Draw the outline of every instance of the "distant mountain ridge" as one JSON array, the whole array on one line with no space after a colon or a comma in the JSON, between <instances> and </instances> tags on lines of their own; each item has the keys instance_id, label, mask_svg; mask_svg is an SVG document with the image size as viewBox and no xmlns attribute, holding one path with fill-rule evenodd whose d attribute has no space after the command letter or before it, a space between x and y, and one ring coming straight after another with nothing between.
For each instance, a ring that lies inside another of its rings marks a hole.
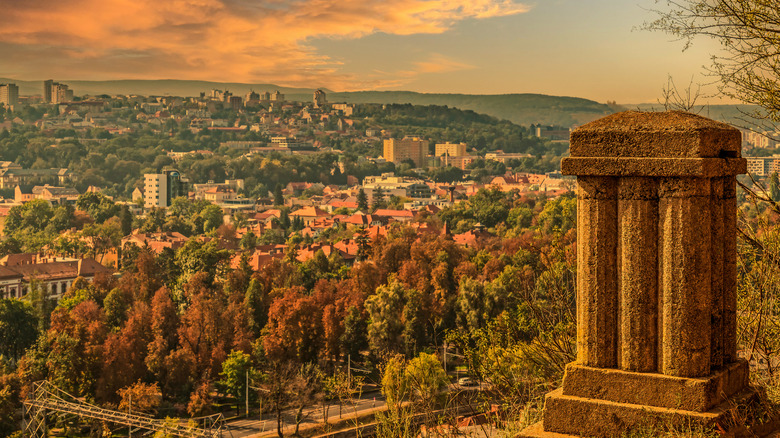
<instances>
[{"instance_id":1,"label":"distant mountain ridge","mask_svg":"<svg viewBox=\"0 0 780 438\"><path fill-rule=\"evenodd\" d=\"M54 80L68 85L73 89L76 96L86 95L117 94L129 95L129 94L162 96L166 95L188 97L197 97L201 91L207 93L212 89L229 90L235 95L243 96L250 91L262 92L266 91L270 92L279 91L292 99L295 96L306 96L307 100L311 98L315 89L287 87L283 87L272 84L255 84L220 82L181 80L122 80L100 81L63 80L54 78ZM38 95L42 94L43 81L24 81L5 78L0 78L0 83L12 82L19 86L21 95ZM331 90L323 89L327 93Z\"/></svg>"},{"instance_id":2,"label":"distant mountain ridge","mask_svg":"<svg viewBox=\"0 0 780 438\"><path fill-rule=\"evenodd\" d=\"M610 106L586 99L573 97L563 97L533 94L476 95L462 94L434 94L403 91L378 91L334 92L323 87L329 102L361 103L433 105L443 105L485 114L526 126L533 124L568 126L583 124L614 112ZM234 95L243 96L251 90L258 92L272 92L278 90L291 100L310 101L315 88L302 88L284 87L271 84L255 84L181 80L135 80L89 81L54 79L70 86L77 97L83 95L118 94L196 96L201 92L208 92L212 89L230 90ZM13 82L19 86L21 95L42 95L42 81L22 81L0 77L0 83Z\"/></svg>"}]
</instances>

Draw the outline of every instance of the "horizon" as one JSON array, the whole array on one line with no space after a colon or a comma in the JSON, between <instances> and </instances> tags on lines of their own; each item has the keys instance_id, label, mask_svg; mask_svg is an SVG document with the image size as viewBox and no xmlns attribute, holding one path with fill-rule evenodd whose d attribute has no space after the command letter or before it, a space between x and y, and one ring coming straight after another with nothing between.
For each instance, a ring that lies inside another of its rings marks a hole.
<instances>
[{"instance_id":1,"label":"horizon","mask_svg":"<svg viewBox=\"0 0 780 438\"><path fill-rule=\"evenodd\" d=\"M504 0L457 1L444 4L419 0L397 0L391 7L384 2L350 2L337 4L324 0L297 2L280 1L270 5L231 0L177 1L163 8L144 8L144 1L116 1L109 5L91 0L79 0L66 5L44 1L33 4L12 3L0 23L0 56L9 61L0 71L0 77L14 78L45 77L61 81L182 80L334 90L338 92L367 91L409 91L417 93L483 95L536 94L632 104L656 102L669 74L680 84L708 82L701 69L718 48L713 41L697 41L683 53L683 42L673 42L665 35L635 29L653 18L654 1L593 0L586 5L574 0L555 0L539 3ZM732 104L714 97L713 87L705 85L703 102ZM49 21L61 24L53 32L41 27Z\"/></svg>"}]
</instances>

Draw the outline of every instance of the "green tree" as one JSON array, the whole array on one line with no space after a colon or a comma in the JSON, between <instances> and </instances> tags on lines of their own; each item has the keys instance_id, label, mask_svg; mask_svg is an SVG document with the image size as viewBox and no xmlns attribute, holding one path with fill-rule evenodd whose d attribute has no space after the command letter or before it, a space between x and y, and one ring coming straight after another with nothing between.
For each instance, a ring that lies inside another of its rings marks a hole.
<instances>
[{"instance_id":1,"label":"green tree","mask_svg":"<svg viewBox=\"0 0 780 438\"><path fill-rule=\"evenodd\" d=\"M279 183L277 183L274 190L274 205L279 206L284 205L283 186Z\"/></svg>"},{"instance_id":2,"label":"green tree","mask_svg":"<svg viewBox=\"0 0 780 438\"><path fill-rule=\"evenodd\" d=\"M447 385L448 381L441 363L437 357L428 353L422 352L408 363L405 370L407 384L413 397L422 405L424 410L433 410L436 406L437 400L442 394Z\"/></svg>"},{"instance_id":3,"label":"green tree","mask_svg":"<svg viewBox=\"0 0 780 438\"><path fill-rule=\"evenodd\" d=\"M368 205L367 196L365 193L364 189L361 187L358 192L357 199L357 209L361 211L365 211L368 209Z\"/></svg>"},{"instance_id":4,"label":"green tree","mask_svg":"<svg viewBox=\"0 0 780 438\"><path fill-rule=\"evenodd\" d=\"M38 335L37 319L34 313L32 305L28 302L21 301L16 299L2 299L0 302L0 353L7 358L18 360L26 349L33 345Z\"/></svg>"},{"instance_id":5,"label":"green tree","mask_svg":"<svg viewBox=\"0 0 780 438\"><path fill-rule=\"evenodd\" d=\"M215 230L220 227L223 223L223 212L221 208L216 205L207 205L200 213L200 216L203 220L203 224L204 232L209 232Z\"/></svg>"},{"instance_id":6,"label":"green tree","mask_svg":"<svg viewBox=\"0 0 780 438\"><path fill-rule=\"evenodd\" d=\"M361 314L360 310L355 306L351 306L347 312L344 322L344 331L340 338L341 350L345 353L350 354L352 358L356 359L360 357L360 352L368 348L367 331L368 329L367 322Z\"/></svg>"},{"instance_id":7,"label":"green tree","mask_svg":"<svg viewBox=\"0 0 780 438\"><path fill-rule=\"evenodd\" d=\"M770 180L770 196L773 201L776 202L780 201L780 179L777 172L772 172Z\"/></svg>"},{"instance_id":8,"label":"green tree","mask_svg":"<svg viewBox=\"0 0 780 438\"><path fill-rule=\"evenodd\" d=\"M220 374L221 379L217 383L219 387L228 394L232 396L237 400L243 400L246 395L247 387L247 378L252 382L258 379L259 375L252 367L252 363L250 355L240 351L232 350L227 358L222 364L222 370ZM250 398L254 399L256 395L254 391L250 391ZM238 408L242 403L237 403Z\"/></svg>"},{"instance_id":9,"label":"green tree","mask_svg":"<svg viewBox=\"0 0 780 438\"><path fill-rule=\"evenodd\" d=\"M377 186L373 189L372 198L372 210L376 211L378 209L387 208L387 203L384 198L384 193L381 187Z\"/></svg>"},{"instance_id":10,"label":"green tree","mask_svg":"<svg viewBox=\"0 0 780 438\"><path fill-rule=\"evenodd\" d=\"M113 201L101 193L95 192L87 192L80 195L79 196L76 202L76 207L80 210L85 211L98 223L102 223L108 219L118 214L120 209Z\"/></svg>"}]
</instances>

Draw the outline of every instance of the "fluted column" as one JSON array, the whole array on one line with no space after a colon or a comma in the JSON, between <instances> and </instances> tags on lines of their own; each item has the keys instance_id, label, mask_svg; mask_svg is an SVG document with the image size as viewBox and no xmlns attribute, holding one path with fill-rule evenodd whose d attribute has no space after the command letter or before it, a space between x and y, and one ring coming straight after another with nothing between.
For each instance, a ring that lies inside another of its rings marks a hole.
<instances>
[{"instance_id":1,"label":"fluted column","mask_svg":"<svg viewBox=\"0 0 780 438\"><path fill-rule=\"evenodd\" d=\"M661 330L661 359L660 368L663 374L681 377L700 377L710 373L711 312L711 239L710 180L702 178L662 178L659 187L660 250L661 256L660 270Z\"/></svg>"},{"instance_id":2,"label":"fluted column","mask_svg":"<svg viewBox=\"0 0 780 438\"><path fill-rule=\"evenodd\" d=\"M723 222L723 271L722 292L723 296L722 303L723 357L724 363L730 363L737 360L737 340L736 336L737 326L737 287L736 283L737 273L737 251L736 244L737 222L736 179L732 176L723 178L723 198L722 202Z\"/></svg>"},{"instance_id":3,"label":"fluted column","mask_svg":"<svg viewBox=\"0 0 780 438\"><path fill-rule=\"evenodd\" d=\"M657 284L658 280L657 259L658 225L658 206L657 183L653 178L628 177L619 179L618 207L619 223L619 260L618 367L625 370L644 372L657 371L657 327L658 303Z\"/></svg>"},{"instance_id":4,"label":"fluted column","mask_svg":"<svg viewBox=\"0 0 780 438\"><path fill-rule=\"evenodd\" d=\"M583 177L578 179L578 205L577 218L578 222L577 313L578 322L577 331L578 362L593 367L609 368L617 366L617 303L618 299L617 282L617 179L608 177Z\"/></svg>"}]
</instances>

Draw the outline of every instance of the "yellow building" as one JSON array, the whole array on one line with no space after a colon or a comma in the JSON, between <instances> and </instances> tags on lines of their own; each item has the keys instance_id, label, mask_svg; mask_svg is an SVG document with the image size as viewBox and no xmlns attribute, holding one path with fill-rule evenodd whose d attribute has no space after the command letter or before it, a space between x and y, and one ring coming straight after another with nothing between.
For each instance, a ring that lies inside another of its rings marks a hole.
<instances>
[{"instance_id":1,"label":"yellow building","mask_svg":"<svg viewBox=\"0 0 780 438\"><path fill-rule=\"evenodd\" d=\"M408 137L401 140L393 139L388 139L384 140L384 151L383 155L386 161L397 163L407 160L411 160L415 163L415 167L425 167L428 153L429 141L414 137Z\"/></svg>"},{"instance_id":2,"label":"yellow building","mask_svg":"<svg viewBox=\"0 0 780 438\"><path fill-rule=\"evenodd\" d=\"M440 143L435 145L435 156L439 157L440 156L448 155L450 157L458 157L466 155L467 143L461 143L457 144L448 142L446 143Z\"/></svg>"}]
</instances>

